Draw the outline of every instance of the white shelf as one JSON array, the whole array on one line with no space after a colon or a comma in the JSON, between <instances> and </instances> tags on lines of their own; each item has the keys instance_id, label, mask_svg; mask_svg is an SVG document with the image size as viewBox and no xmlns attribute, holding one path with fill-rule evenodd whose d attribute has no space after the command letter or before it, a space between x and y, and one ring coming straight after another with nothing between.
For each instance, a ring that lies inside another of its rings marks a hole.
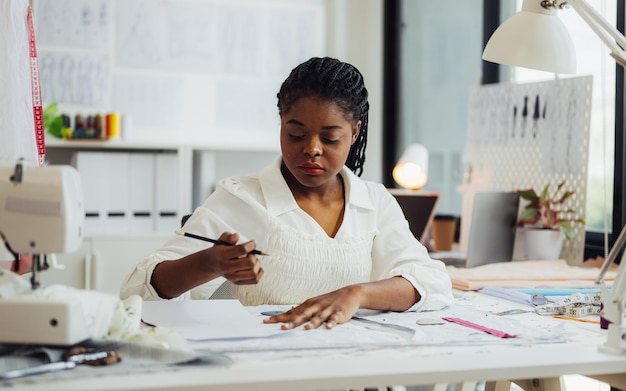
<instances>
[{"instance_id":1,"label":"white shelf","mask_svg":"<svg viewBox=\"0 0 626 391\"><path fill-rule=\"evenodd\" d=\"M74 139L68 140L52 138L45 138L46 148L63 148L81 150L90 149L88 150L99 149L105 150L110 149L124 149L147 150L177 150L182 146L170 143L130 142L120 139L110 139L106 140L96 139Z\"/></svg>"},{"instance_id":2,"label":"white shelf","mask_svg":"<svg viewBox=\"0 0 626 391\"><path fill-rule=\"evenodd\" d=\"M187 143L155 142L128 141L121 139L110 139L106 140L98 139L60 139L47 137L45 141L47 148L51 148L76 149L80 150L85 149L121 149L144 150L176 150L182 148L187 148L193 151L205 151L270 152L280 153L279 141L272 138L265 141L252 144L246 142L227 140L219 140L209 143L197 143L191 144Z\"/></svg>"}]
</instances>

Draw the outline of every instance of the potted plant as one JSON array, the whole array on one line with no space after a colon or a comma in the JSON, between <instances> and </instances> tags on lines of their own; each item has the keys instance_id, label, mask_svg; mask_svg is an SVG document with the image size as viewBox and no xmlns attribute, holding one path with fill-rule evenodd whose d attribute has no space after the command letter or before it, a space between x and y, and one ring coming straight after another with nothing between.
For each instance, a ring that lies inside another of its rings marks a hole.
<instances>
[{"instance_id":1,"label":"potted plant","mask_svg":"<svg viewBox=\"0 0 626 391\"><path fill-rule=\"evenodd\" d=\"M44 108L43 115L43 121L45 129L49 134L57 138L61 138L64 137L64 131L63 120L62 116L58 111L57 103L53 102Z\"/></svg>"},{"instance_id":2,"label":"potted plant","mask_svg":"<svg viewBox=\"0 0 626 391\"><path fill-rule=\"evenodd\" d=\"M566 201L574 194L574 190L564 190L566 180L562 180L554 192L550 192L550 182L545 186L539 194L532 188L517 191L521 198L527 202L518 218L518 226L524 227L524 235L526 254L526 259L559 259L564 237L570 240L574 237L573 224L580 223L584 224L585 220L577 216L576 211L570 208L565 208Z\"/></svg>"}]
</instances>

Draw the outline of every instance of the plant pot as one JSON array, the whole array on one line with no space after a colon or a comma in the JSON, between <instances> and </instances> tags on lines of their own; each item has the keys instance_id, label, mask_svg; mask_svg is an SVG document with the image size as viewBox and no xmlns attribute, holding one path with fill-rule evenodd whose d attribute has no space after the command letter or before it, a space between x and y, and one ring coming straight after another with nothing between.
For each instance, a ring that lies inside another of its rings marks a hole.
<instances>
[{"instance_id":1,"label":"plant pot","mask_svg":"<svg viewBox=\"0 0 626 391\"><path fill-rule=\"evenodd\" d=\"M524 229L524 242L526 254L526 259L531 260L554 260L559 259L563 244L564 236L563 232L559 230L545 229L531 229Z\"/></svg>"}]
</instances>

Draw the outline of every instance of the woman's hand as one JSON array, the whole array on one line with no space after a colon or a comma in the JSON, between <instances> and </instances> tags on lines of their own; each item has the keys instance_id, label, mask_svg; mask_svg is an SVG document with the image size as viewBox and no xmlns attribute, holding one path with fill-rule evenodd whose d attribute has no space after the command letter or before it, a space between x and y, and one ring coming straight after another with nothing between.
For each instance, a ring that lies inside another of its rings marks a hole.
<instances>
[{"instance_id":1,"label":"woman's hand","mask_svg":"<svg viewBox=\"0 0 626 391\"><path fill-rule=\"evenodd\" d=\"M421 296L408 280L400 276L395 276L387 279L371 282L350 285L317 297L310 298L298 306L284 313L264 319L264 323L285 323L280 327L285 330L292 329L303 324L305 329L319 328L323 323L328 330L338 324L348 322L359 308L365 308L383 311L404 311L408 309L420 300Z\"/></svg>"},{"instance_id":2,"label":"woman's hand","mask_svg":"<svg viewBox=\"0 0 626 391\"><path fill-rule=\"evenodd\" d=\"M239 285L250 284L255 284L260 280L264 273L259 260L251 251L256 247L254 241L238 244L239 235L235 233L226 233L221 234L220 239L232 245L215 245L209 248L199 251L177 260L157 263L151 277L151 284L160 297L166 299L174 298L195 287L221 276Z\"/></svg>"},{"instance_id":3,"label":"woman's hand","mask_svg":"<svg viewBox=\"0 0 626 391\"><path fill-rule=\"evenodd\" d=\"M239 285L257 284L264 272L261 266L260 260L251 252L255 249L256 245L254 241L249 241L241 244L237 244L240 236L236 233L232 233L224 232L218 239L233 244L230 246L216 245L205 250L203 255L206 260L207 271L224 277L233 283Z\"/></svg>"},{"instance_id":4,"label":"woman's hand","mask_svg":"<svg viewBox=\"0 0 626 391\"><path fill-rule=\"evenodd\" d=\"M284 313L264 319L264 323L285 323L280 327L284 330L292 329L303 324L305 329L312 329L317 328L323 324L328 329L332 329L335 325L348 322L360 307L363 291L361 285L351 285L326 294L311 298L298 306Z\"/></svg>"}]
</instances>

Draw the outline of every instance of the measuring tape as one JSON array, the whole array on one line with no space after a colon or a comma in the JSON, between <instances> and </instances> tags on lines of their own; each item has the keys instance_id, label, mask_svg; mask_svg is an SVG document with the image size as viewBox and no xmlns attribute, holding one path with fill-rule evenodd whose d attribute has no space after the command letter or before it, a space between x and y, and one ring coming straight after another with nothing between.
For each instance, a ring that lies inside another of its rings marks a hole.
<instances>
[{"instance_id":1,"label":"measuring tape","mask_svg":"<svg viewBox=\"0 0 626 391\"><path fill-rule=\"evenodd\" d=\"M542 315L564 315L572 317L581 317L589 315L598 315L600 312L601 296L599 292L597 293L588 293L590 294L576 293L571 295L558 302L541 305L535 307L535 312Z\"/></svg>"},{"instance_id":2,"label":"measuring tape","mask_svg":"<svg viewBox=\"0 0 626 391\"><path fill-rule=\"evenodd\" d=\"M37 149L39 166L43 166L45 161L45 146L44 131L43 114L42 99L39 72L38 67L37 54L31 7L29 5L27 9L27 24L29 37L30 59L30 71L32 87L32 97L34 124L35 138Z\"/></svg>"}]
</instances>

